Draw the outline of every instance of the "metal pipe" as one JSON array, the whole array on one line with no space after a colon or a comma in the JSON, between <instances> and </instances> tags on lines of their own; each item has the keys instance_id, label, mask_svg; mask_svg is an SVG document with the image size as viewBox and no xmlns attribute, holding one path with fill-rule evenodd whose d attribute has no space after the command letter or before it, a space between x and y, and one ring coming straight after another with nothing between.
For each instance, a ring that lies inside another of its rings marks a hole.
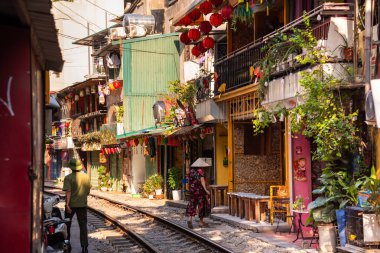
<instances>
[{"instance_id":1,"label":"metal pipe","mask_svg":"<svg viewBox=\"0 0 380 253\"><path fill-rule=\"evenodd\" d=\"M365 41L364 46L365 60L364 66L365 90L366 94L370 89L371 72L370 68L371 48L371 34L372 26L371 22L372 20L371 16L372 10L372 1L370 0L365 0Z\"/></svg>"}]
</instances>

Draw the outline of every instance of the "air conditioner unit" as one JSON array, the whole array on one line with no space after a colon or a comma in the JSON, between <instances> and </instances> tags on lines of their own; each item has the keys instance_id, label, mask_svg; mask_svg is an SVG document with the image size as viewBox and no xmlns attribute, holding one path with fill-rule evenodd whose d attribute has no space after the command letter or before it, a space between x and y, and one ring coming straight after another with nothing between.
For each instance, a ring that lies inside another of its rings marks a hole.
<instances>
[{"instance_id":1,"label":"air conditioner unit","mask_svg":"<svg viewBox=\"0 0 380 253\"><path fill-rule=\"evenodd\" d=\"M110 34L111 40L117 40L115 39L125 38L126 36L126 35L124 27L118 27L116 28L111 28L110 30Z\"/></svg>"}]
</instances>

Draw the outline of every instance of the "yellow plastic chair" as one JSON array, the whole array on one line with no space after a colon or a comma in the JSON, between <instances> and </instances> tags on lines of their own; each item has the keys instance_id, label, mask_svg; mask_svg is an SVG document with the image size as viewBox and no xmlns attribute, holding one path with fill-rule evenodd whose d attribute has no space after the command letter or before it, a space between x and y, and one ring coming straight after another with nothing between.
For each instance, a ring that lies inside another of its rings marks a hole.
<instances>
[{"instance_id":1,"label":"yellow plastic chair","mask_svg":"<svg viewBox=\"0 0 380 253\"><path fill-rule=\"evenodd\" d=\"M291 222L290 209L290 202L289 191L286 185L275 185L274 186L270 186L270 198L269 202L270 218L270 222L273 226L275 214L279 213L286 214L286 219L288 224L292 223Z\"/></svg>"}]
</instances>

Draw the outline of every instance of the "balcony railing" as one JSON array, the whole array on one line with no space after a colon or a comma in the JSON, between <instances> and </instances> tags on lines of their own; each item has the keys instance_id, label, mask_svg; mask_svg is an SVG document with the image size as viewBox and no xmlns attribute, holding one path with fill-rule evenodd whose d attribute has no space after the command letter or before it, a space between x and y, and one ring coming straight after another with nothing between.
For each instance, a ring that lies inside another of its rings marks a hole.
<instances>
[{"instance_id":1,"label":"balcony railing","mask_svg":"<svg viewBox=\"0 0 380 253\"><path fill-rule=\"evenodd\" d=\"M262 48L265 44L271 40L277 33L281 32L287 34L291 34L292 29L297 27L300 28L303 26L303 17L300 17L277 31L273 32L258 40L234 52L214 63L214 69L218 77L215 89L216 91L220 85L224 83L226 84L226 91L242 87L254 83L250 75L250 67L257 65L257 63L265 57L266 53ZM314 19L320 15L322 21L312 25L312 31L317 40L327 40L330 23L330 15L339 16L352 16L352 4L334 4L330 3L328 4L324 4L306 14L309 18L314 17ZM285 70L281 69L273 72L274 75L281 75Z\"/></svg>"}]
</instances>

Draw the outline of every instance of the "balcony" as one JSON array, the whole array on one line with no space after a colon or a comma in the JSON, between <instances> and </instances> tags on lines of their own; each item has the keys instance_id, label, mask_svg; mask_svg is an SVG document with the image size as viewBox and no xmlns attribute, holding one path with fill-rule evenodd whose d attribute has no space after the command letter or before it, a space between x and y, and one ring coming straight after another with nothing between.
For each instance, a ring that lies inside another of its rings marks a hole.
<instances>
[{"instance_id":1,"label":"balcony","mask_svg":"<svg viewBox=\"0 0 380 253\"><path fill-rule=\"evenodd\" d=\"M285 34L291 34L293 28L298 28L302 29L304 23L302 16L278 30L269 34L262 38L234 52L214 63L214 69L218 76L215 91L221 84L225 83L227 92L256 82L251 78L250 71L250 67L257 65L265 57L266 52L261 48L267 43L277 34L281 32ZM340 45L336 42L341 40L338 34L341 31L340 26L346 26L346 30L345 35L351 44L353 40L352 32L349 28L354 22L348 19L353 16L353 4L344 4L328 3L322 5L306 14L311 21L312 31L321 46L322 45L333 51ZM293 64L294 61L277 67L271 71L271 79L282 76L301 67ZM346 21L346 23L338 21L332 24L332 20L337 18ZM336 51L334 57L339 58L339 53Z\"/></svg>"}]
</instances>

